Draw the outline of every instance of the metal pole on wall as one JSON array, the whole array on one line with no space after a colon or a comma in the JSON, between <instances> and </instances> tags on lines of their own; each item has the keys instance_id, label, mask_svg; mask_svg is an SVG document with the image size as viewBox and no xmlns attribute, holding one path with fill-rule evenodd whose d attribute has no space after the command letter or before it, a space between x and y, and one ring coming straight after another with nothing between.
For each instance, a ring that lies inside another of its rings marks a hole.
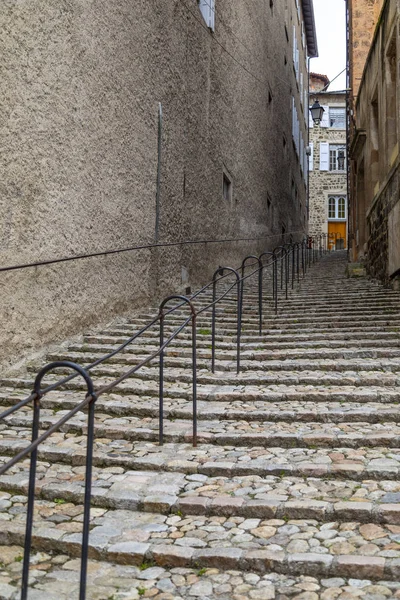
<instances>
[{"instance_id":1,"label":"metal pole on wall","mask_svg":"<svg viewBox=\"0 0 400 600\"><path fill-rule=\"evenodd\" d=\"M158 120L158 151L157 174L156 204L155 227L155 242L158 243L159 239L159 232L160 210L160 189L161 177L162 155L162 120L163 118L162 105L163 104L159 103Z\"/></svg>"}]
</instances>

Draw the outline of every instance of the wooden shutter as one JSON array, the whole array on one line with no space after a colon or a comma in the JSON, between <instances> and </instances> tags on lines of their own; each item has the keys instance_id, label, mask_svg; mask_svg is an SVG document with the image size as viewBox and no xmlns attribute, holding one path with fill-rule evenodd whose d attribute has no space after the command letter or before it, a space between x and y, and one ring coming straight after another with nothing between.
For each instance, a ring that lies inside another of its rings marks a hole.
<instances>
[{"instance_id":1,"label":"wooden shutter","mask_svg":"<svg viewBox=\"0 0 400 600\"><path fill-rule=\"evenodd\" d=\"M320 145L320 171L329 171L329 143L325 142L321 142Z\"/></svg>"}]
</instances>

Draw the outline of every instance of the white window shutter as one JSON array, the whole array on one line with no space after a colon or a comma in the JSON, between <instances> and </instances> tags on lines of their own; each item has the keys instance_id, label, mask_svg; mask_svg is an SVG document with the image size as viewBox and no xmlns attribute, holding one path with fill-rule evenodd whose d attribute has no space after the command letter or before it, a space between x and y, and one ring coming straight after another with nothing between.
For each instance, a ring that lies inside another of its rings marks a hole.
<instances>
[{"instance_id":1,"label":"white window shutter","mask_svg":"<svg viewBox=\"0 0 400 600\"><path fill-rule=\"evenodd\" d=\"M312 142L311 141L309 145L310 146L311 154L310 152L308 163L309 161L309 171L313 171L314 165L314 143Z\"/></svg>"},{"instance_id":2,"label":"white window shutter","mask_svg":"<svg viewBox=\"0 0 400 600\"><path fill-rule=\"evenodd\" d=\"M303 145L300 140L299 157L299 158L301 170L303 172L304 167L303 160Z\"/></svg>"},{"instance_id":3,"label":"white window shutter","mask_svg":"<svg viewBox=\"0 0 400 600\"><path fill-rule=\"evenodd\" d=\"M296 69L296 55L297 43L296 32L296 28L294 24L293 26L293 62Z\"/></svg>"},{"instance_id":4,"label":"white window shutter","mask_svg":"<svg viewBox=\"0 0 400 600\"><path fill-rule=\"evenodd\" d=\"M295 122L296 124L295 107L295 101L293 97L292 99L292 135L293 139L295 139L296 127Z\"/></svg>"},{"instance_id":5,"label":"white window shutter","mask_svg":"<svg viewBox=\"0 0 400 600\"><path fill-rule=\"evenodd\" d=\"M329 171L329 143L325 142L321 142L320 145L320 171Z\"/></svg>"},{"instance_id":6,"label":"white window shutter","mask_svg":"<svg viewBox=\"0 0 400 600\"><path fill-rule=\"evenodd\" d=\"M325 105L323 105L324 111L322 119L320 124L321 126L322 127L329 128L330 124L329 115L329 107Z\"/></svg>"},{"instance_id":7,"label":"white window shutter","mask_svg":"<svg viewBox=\"0 0 400 600\"><path fill-rule=\"evenodd\" d=\"M312 118L311 112L308 110L309 127L309 128L313 128L314 126L314 122Z\"/></svg>"},{"instance_id":8,"label":"white window shutter","mask_svg":"<svg viewBox=\"0 0 400 600\"><path fill-rule=\"evenodd\" d=\"M303 73L301 70L300 75L300 97L301 103L303 106Z\"/></svg>"},{"instance_id":9,"label":"white window shutter","mask_svg":"<svg viewBox=\"0 0 400 600\"><path fill-rule=\"evenodd\" d=\"M215 0L208 0L209 4L209 22L208 24L212 31L216 30L215 29Z\"/></svg>"},{"instance_id":10,"label":"white window shutter","mask_svg":"<svg viewBox=\"0 0 400 600\"><path fill-rule=\"evenodd\" d=\"M206 23L208 27L214 31L215 27L215 0L200 0L199 5L200 10Z\"/></svg>"}]
</instances>

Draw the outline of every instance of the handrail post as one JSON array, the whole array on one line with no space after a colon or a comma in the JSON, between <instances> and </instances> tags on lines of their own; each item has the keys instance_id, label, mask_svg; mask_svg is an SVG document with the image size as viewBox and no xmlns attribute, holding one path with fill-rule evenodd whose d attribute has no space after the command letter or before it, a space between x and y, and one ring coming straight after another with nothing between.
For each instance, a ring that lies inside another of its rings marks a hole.
<instances>
[{"instance_id":1,"label":"handrail post","mask_svg":"<svg viewBox=\"0 0 400 600\"><path fill-rule=\"evenodd\" d=\"M92 394L92 398L88 406L88 429L87 440L86 463L84 502L84 515L82 541L81 568L79 600L85 600L86 592L87 570L89 544L90 522L90 505L91 499L92 477L93 452L94 440L94 414L96 396Z\"/></svg>"},{"instance_id":2,"label":"handrail post","mask_svg":"<svg viewBox=\"0 0 400 600\"><path fill-rule=\"evenodd\" d=\"M289 259L289 254L287 249L285 249L285 298L287 301L288 297L288 289L289 271L290 262Z\"/></svg>"},{"instance_id":3,"label":"handrail post","mask_svg":"<svg viewBox=\"0 0 400 600\"><path fill-rule=\"evenodd\" d=\"M159 358L159 445L162 446L163 444L163 417L164 395L164 350L161 350ZM165 317L163 311L161 311L160 316L160 329L159 333L160 337L159 341L160 345L160 348L162 348L164 343L164 321Z\"/></svg>"},{"instance_id":4,"label":"handrail post","mask_svg":"<svg viewBox=\"0 0 400 600\"><path fill-rule=\"evenodd\" d=\"M243 305L242 303L242 299L240 296L240 281L238 278L237 285L237 362L237 375L240 371L240 346L241 334L242 312Z\"/></svg>"},{"instance_id":5,"label":"handrail post","mask_svg":"<svg viewBox=\"0 0 400 600\"><path fill-rule=\"evenodd\" d=\"M88 391L86 397L91 399L88 405L88 427L84 503L84 512L82 542L79 600L85 600L86 591L87 569L90 526L90 510L92 475L94 432L94 412L95 402L97 398L94 389L92 380L84 368L69 361L55 361L41 369L36 377L34 384L34 408L33 433L34 441L38 440L39 419L40 399L43 395L41 391L41 382L46 373L56 368L65 367L73 369L85 379ZM26 600L28 587L29 563L33 517L36 466L37 458L37 446L31 451L31 465L28 498L27 523L25 541L25 546L23 570L23 580L21 592L21 600Z\"/></svg>"},{"instance_id":6,"label":"handrail post","mask_svg":"<svg viewBox=\"0 0 400 600\"><path fill-rule=\"evenodd\" d=\"M246 263L249 259L253 259L257 261L258 265L258 304L259 326L259 335L263 334L262 333L262 276L263 264L261 258L254 255L247 255L243 260L241 266L241 314L243 310L244 288L244 283L245 269Z\"/></svg>"},{"instance_id":7,"label":"handrail post","mask_svg":"<svg viewBox=\"0 0 400 600\"><path fill-rule=\"evenodd\" d=\"M295 248L293 244L292 246L292 251L291 249L292 255L292 283L291 287L293 291L294 288L294 284L295 270Z\"/></svg>"},{"instance_id":8,"label":"handrail post","mask_svg":"<svg viewBox=\"0 0 400 600\"><path fill-rule=\"evenodd\" d=\"M239 374L240 366L240 344L241 330L242 314L241 291L241 279L238 271L230 267L220 267L215 272L213 276L213 300L212 323L212 372L215 373L215 344L216 314L215 310L216 302L216 277L219 275L223 275L224 271L232 272L236 277L237 303L237 371Z\"/></svg>"},{"instance_id":9,"label":"handrail post","mask_svg":"<svg viewBox=\"0 0 400 600\"><path fill-rule=\"evenodd\" d=\"M211 343L211 350L212 354L211 359L211 367L212 373L215 373L215 340L216 334L215 336L216 322L216 284L215 273L213 280L212 300L213 304L212 305L212 320L211 324L212 328ZM219 270L216 272L219 273Z\"/></svg>"},{"instance_id":10,"label":"handrail post","mask_svg":"<svg viewBox=\"0 0 400 600\"><path fill-rule=\"evenodd\" d=\"M21 600L26 600L28 592L29 574L30 558L32 534L34 512L35 492L35 485L37 461L37 447L31 452L30 461L29 482L26 524L23 561L22 576ZM38 393L34 399L33 411L32 434L31 442L35 442L38 437L39 429L40 405L40 396Z\"/></svg>"},{"instance_id":11,"label":"handrail post","mask_svg":"<svg viewBox=\"0 0 400 600\"><path fill-rule=\"evenodd\" d=\"M261 261L261 266L259 270L258 281L258 289L259 295L258 293L259 309L259 333L260 337L262 334L263 306L263 266Z\"/></svg>"},{"instance_id":12,"label":"handrail post","mask_svg":"<svg viewBox=\"0 0 400 600\"><path fill-rule=\"evenodd\" d=\"M163 299L160 305L158 318L160 322L160 343L159 380L159 444L163 446L164 436L163 423L164 393L164 336L165 316L164 309L168 302L172 300L180 300L189 305L191 311L192 331L192 371L193 379L192 383L193 387L193 446L197 445L197 362L196 339L196 311L193 302L185 296L179 295L171 295ZM168 339L165 346L169 344ZM190 320L188 319L185 324Z\"/></svg>"},{"instance_id":13,"label":"handrail post","mask_svg":"<svg viewBox=\"0 0 400 600\"><path fill-rule=\"evenodd\" d=\"M197 445L197 356L196 329L196 315L194 312L192 315L192 387L192 392L193 396L192 401L193 425L193 446L196 447Z\"/></svg>"}]
</instances>

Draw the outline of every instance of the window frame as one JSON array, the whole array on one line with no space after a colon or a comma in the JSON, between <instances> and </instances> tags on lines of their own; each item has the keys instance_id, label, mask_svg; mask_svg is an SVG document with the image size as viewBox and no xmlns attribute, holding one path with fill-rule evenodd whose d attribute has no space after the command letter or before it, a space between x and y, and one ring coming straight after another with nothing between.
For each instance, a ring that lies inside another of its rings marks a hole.
<instances>
[{"instance_id":1,"label":"window frame","mask_svg":"<svg viewBox=\"0 0 400 600\"><path fill-rule=\"evenodd\" d=\"M328 194L328 208L327 212L328 216L328 221L332 221L345 222L347 221L347 198L346 194ZM344 217L339 217L339 201L344 199ZM334 216L331 216L331 200L334 200Z\"/></svg>"},{"instance_id":2,"label":"window frame","mask_svg":"<svg viewBox=\"0 0 400 600\"><path fill-rule=\"evenodd\" d=\"M346 128L346 108L341 106L329 106L329 128L332 129L345 130ZM331 114L332 111L343 111L343 126L340 126L332 125L332 121Z\"/></svg>"},{"instance_id":3,"label":"window frame","mask_svg":"<svg viewBox=\"0 0 400 600\"><path fill-rule=\"evenodd\" d=\"M329 172L346 173L347 167L347 155L346 148L345 144L329 143ZM344 156L345 160L343 169L338 169L338 154L339 150L344 150ZM333 163L336 168L331 168ZM334 154L334 163L333 160L333 152Z\"/></svg>"}]
</instances>

